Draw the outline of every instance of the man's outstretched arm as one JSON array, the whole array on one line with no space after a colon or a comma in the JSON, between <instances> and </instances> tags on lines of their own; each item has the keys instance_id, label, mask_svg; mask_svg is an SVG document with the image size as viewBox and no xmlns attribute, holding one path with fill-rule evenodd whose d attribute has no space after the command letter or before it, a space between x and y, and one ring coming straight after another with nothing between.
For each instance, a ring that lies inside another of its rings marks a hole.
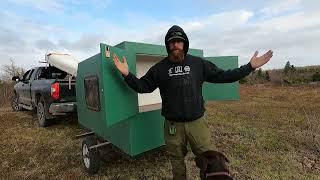
<instances>
[{"instance_id":1,"label":"man's outstretched arm","mask_svg":"<svg viewBox=\"0 0 320 180\"><path fill-rule=\"evenodd\" d=\"M152 92L157 88L157 84L155 78L155 72L154 67L150 68L146 74L142 77L140 79L131 73L129 71L128 65L125 57L123 57L123 62L120 61L116 55L117 54L113 54L113 61L118 70L119 70L124 78L125 82L134 90L139 93L148 93Z\"/></svg>"},{"instance_id":2,"label":"man's outstretched arm","mask_svg":"<svg viewBox=\"0 0 320 180\"><path fill-rule=\"evenodd\" d=\"M225 71L219 68L214 64L209 61L204 60L204 75L205 81L213 83L229 83L237 81L244 77L248 75L255 69L260 67L265 64L270 60L273 55L273 53L270 49L268 52L258 58L258 52L256 51L249 63L238 68L232 69L234 70L229 70Z\"/></svg>"}]
</instances>

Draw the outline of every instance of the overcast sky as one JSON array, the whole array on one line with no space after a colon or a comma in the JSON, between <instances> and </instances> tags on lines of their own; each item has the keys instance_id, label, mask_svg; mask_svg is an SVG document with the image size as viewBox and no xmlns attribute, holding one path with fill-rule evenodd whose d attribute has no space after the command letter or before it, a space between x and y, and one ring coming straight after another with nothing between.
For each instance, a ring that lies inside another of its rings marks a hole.
<instances>
[{"instance_id":1,"label":"overcast sky","mask_svg":"<svg viewBox=\"0 0 320 180\"><path fill-rule=\"evenodd\" d=\"M27 68L38 66L38 61L43 60L46 51L58 51L71 54L81 61L99 52L99 43L101 42L111 45L115 45L123 41L134 41L164 45L164 35L172 25L177 24L183 28L189 37L191 48L204 49L204 56L227 56L232 55L239 56L239 65L247 63L256 49L262 54L270 49L274 50L274 55L270 62L262 69L282 68L288 60L296 66L319 65L320 35L320 0L272 0L266 1L232 0L226 1L222 0L184 1L173 0L149 1L142 0L136 1L90 0L71 0L67 1L59 0L2 0L0 6L0 65L9 63L11 57L18 65Z\"/></svg>"}]
</instances>

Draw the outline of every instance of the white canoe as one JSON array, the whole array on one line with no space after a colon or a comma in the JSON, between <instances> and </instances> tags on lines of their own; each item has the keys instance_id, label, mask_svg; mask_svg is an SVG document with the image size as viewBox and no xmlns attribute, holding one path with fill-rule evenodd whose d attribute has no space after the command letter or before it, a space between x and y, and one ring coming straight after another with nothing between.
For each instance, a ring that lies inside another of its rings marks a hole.
<instances>
[{"instance_id":1,"label":"white canoe","mask_svg":"<svg viewBox=\"0 0 320 180\"><path fill-rule=\"evenodd\" d=\"M59 53L53 52L49 52L51 53L47 53L45 58L46 60L50 65L55 67L72 75L75 76L77 75L77 70L79 62L79 61L75 59L75 58L68 54Z\"/></svg>"}]
</instances>

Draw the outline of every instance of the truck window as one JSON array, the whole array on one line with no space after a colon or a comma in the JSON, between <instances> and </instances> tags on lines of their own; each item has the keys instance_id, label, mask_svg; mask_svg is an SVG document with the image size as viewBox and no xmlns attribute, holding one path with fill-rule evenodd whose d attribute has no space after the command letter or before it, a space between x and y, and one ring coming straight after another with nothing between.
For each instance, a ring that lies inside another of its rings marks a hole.
<instances>
[{"instance_id":1,"label":"truck window","mask_svg":"<svg viewBox=\"0 0 320 180\"><path fill-rule=\"evenodd\" d=\"M37 79L41 80L42 79L66 79L68 74L65 72L55 67L51 66L47 67L42 67L40 71L37 75Z\"/></svg>"},{"instance_id":2,"label":"truck window","mask_svg":"<svg viewBox=\"0 0 320 180\"><path fill-rule=\"evenodd\" d=\"M28 70L23 76L22 81L26 81L29 75L31 70Z\"/></svg>"},{"instance_id":3,"label":"truck window","mask_svg":"<svg viewBox=\"0 0 320 180\"><path fill-rule=\"evenodd\" d=\"M44 67L40 68L38 73L37 74L37 78L38 80L47 79L49 78L49 74L48 67Z\"/></svg>"},{"instance_id":4,"label":"truck window","mask_svg":"<svg viewBox=\"0 0 320 180\"><path fill-rule=\"evenodd\" d=\"M27 78L27 80L31 80L32 76L33 77L35 69L32 69Z\"/></svg>"},{"instance_id":5,"label":"truck window","mask_svg":"<svg viewBox=\"0 0 320 180\"><path fill-rule=\"evenodd\" d=\"M65 79L67 75L67 73L55 67L51 66L50 66L49 70L51 77L51 79Z\"/></svg>"}]
</instances>

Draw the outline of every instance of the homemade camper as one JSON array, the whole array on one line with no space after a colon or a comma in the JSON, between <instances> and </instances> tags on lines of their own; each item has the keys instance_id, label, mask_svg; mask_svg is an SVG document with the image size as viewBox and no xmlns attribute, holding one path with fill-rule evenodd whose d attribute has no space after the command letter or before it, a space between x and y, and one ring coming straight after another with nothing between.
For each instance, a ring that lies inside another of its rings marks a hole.
<instances>
[{"instance_id":1,"label":"homemade camper","mask_svg":"<svg viewBox=\"0 0 320 180\"><path fill-rule=\"evenodd\" d=\"M130 156L135 156L164 145L163 129L164 119L160 114L161 108L161 100L158 88L153 93L145 94L138 94L127 85L119 71L115 67L112 60L112 54L115 53L120 57L125 56L129 66L129 70L138 77L143 76L151 66L164 58L167 54L165 46L133 42L123 42L115 46L112 46L101 43L99 53L79 63L77 71L76 87L78 120L80 124L89 131L81 136L86 136L82 143L83 159L86 171L92 174L98 171L99 167L99 154L98 147L111 144ZM215 100L235 100L239 99L239 84L237 82L225 84L213 84L205 83L203 87L203 94L206 101ZM238 67L238 58L235 56L228 56L224 57L205 57L205 59L212 61L219 67L225 69L230 69ZM189 49L189 54L203 57L203 51L199 49Z\"/></svg>"}]
</instances>

